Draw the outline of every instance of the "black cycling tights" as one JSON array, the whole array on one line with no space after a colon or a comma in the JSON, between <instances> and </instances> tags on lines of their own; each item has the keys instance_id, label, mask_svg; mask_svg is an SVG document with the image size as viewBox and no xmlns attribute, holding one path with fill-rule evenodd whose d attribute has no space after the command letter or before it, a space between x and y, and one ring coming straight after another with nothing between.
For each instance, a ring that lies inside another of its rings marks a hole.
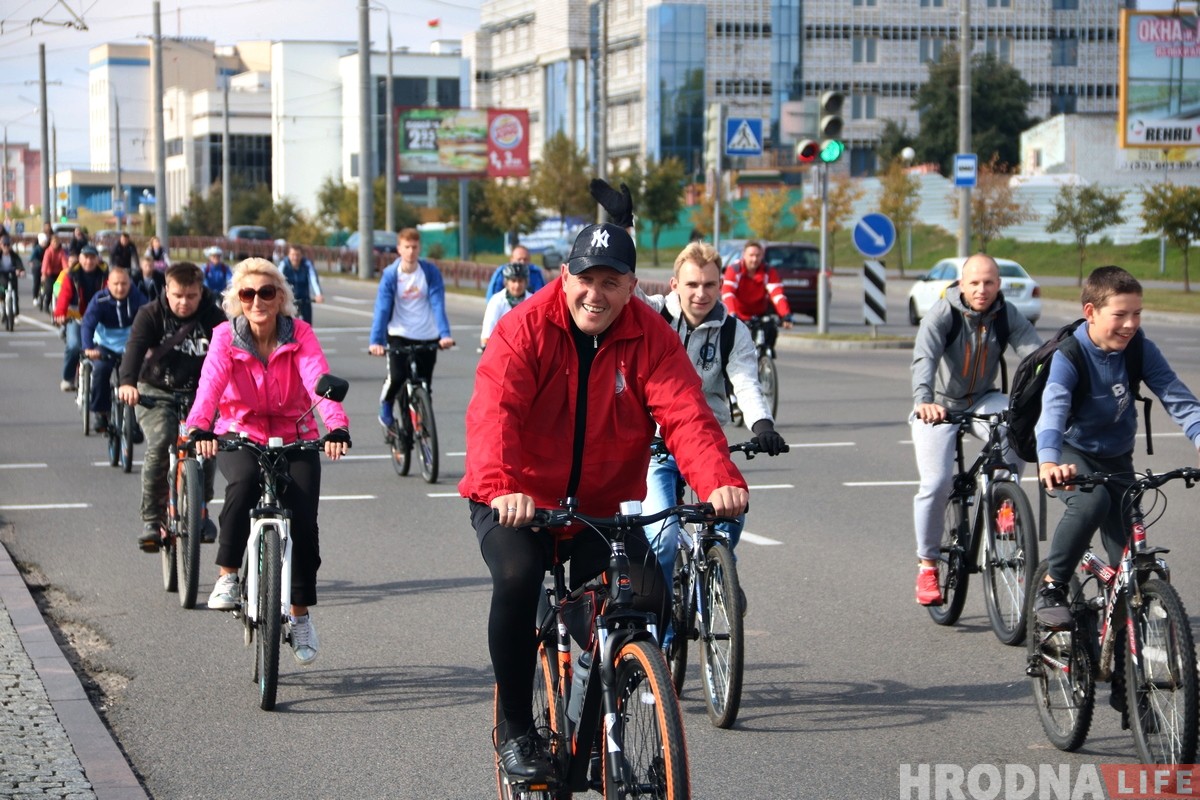
<instances>
[{"instance_id":1,"label":"black cycling tights","mask_svg":"<svg viewBox=\"0 0 1200 800\"><path fill-rule=\"evenodd\" d=\"M488 627L489 649L502 707L512 735L522 735L532 726L532 682L536 658L535 617L545 574L553 562L554 539L550 533L504 527L493 521L491 507L471 502L472 519L485 561L492 575L493 588ZM660 638L664 630L670 593L666 590L656 559L640 530L626 537L626 548L630 560L636 608L658 614ZM610 548L596 532L585 531L558 545L562 560L570 559L569 586L574 588L605 570L610 557ZM510 738L507 731L498 731L499 741Z\"/></svg>"}]
</instances>

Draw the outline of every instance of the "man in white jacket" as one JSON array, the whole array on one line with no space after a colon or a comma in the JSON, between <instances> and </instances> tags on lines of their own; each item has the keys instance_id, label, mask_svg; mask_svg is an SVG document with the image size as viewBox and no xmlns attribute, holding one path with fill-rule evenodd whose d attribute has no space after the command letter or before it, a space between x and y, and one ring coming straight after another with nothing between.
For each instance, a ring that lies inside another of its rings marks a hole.
<instances>
[{"instance_id":1,"label":"man in white jacket","mask_svg":"<svg viewBox=\"0 0 1200 800\"><path fill-rule=\"evenodd\" d=\"M775 430L772 415L759 386L756 347L746 325L730 315L720 298L721 279L718 253L709 243L692 242L676 256L670 294L644 297L645 301L658 310L679 336L702 381L705 396L718 421L724 426L731 422L726 376L731 385L744 416L763 451L773 456L784 450L784 438ZM643 512L649 514L675 504L680 472L673 457L651 457L647 478L647 496L643 504ZM678 522L672 517L659 528L655 526L645 530L670 586L677 549ZM736 546L744 524L744 514L736 522L718 526L729 534L731 548ZM721 340L725 324L733 325L734 335L727 361L723 363Z\"/></svg>"}]
</instances>

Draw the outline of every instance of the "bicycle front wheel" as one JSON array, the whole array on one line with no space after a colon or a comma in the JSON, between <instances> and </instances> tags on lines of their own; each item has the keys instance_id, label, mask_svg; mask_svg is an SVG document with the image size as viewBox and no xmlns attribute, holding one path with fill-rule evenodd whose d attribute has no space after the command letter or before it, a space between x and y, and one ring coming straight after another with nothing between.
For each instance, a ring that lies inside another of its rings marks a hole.
<instances>
[{"instance_id":1,"label":"bicycle front wheel","mask_svg":"<svg viewBox=\"0 0 1200 800\"><path fill-rule=\"evenodd\" d=\"M133 464L134 436L135 417L131 409L122 409L120 429L120 458L122 471L130 474Z\"/></svg>"},{"instance_id":2,"label":"bicycle front wheel","mask_svg":"<svg viewBox=\"0 0 1200 800\"><path fill-rule=\"evenodd\" d=\"M965 549L969 532L966 506L963 498L956 497L949 500L945 512L943 534L938 557L938 580L942 595L942 604L926 606L931 617L938 625L952 625L960 618L966 600L969 574Z\"/></svg>"},{"instance_id":3,"label":"bicycle front wheel","mask_svg":"<svg viewBox=\"0 0 1200 800\"><path fill-rule=\"evenodd\" d=\"M180 461L177 482L177 502L178 524L175 540L178 549L176 561L177 566L180 606L186 609L194 608L197 594L199 571L203 498L203 475L202 468L196 459L187 458Z\"/></svg>"},{"instance_id":4,"label":"bicycle front wheel","mask_svg":"<svg viewBox=\"0 0 1200 800\"><path fill-rule=\"evenodd\" d=\"M421 459L423 480L431 484L437 482L439 467L438 438L431 397L427 388L422 385L414 388L411 404L413 419L413 444Z\"/></svg>"},{"instance_id":5,"label":"bicycle front wheel","mask_svg":"<svg viewBox=\"0 0 1200 800\"><path fill-rule=\"evenodd\" d=\"M695 622L695 611L690 577L693 573L690 553L680 550L676 556L672 582L672 620L673 634L670 644L664 649L671 674L672 683L677 695L681 695L687 668L688 642L693 633Z\"/></svg>"},{"instance_id":6,"label":"bicycle front wheel","mask_svg":"<svg viewBox=\"0 0 1200 800\"><path fill-rule=\"evenodd\" d=\"M1001 481L991 484L992 519L988 520L986 562L984 566L984 585L985 603L993 632L1003 644L1018 646L1024 641L1027 630L1025 617L1026 597L1037 562L1036 520L1024 491L1014 482Z\"/></svg>"},{"instance_id":7,"label":"bicycle front wheel","mask_svg":"<svg viewBox=\"0 0 1200 800\"><path fill-rule=\"evenodd\" d=\"M1197 752L1197 670L1195 649L1188 616L1175 588L1161 579L1153 578L1140 584L1142 607L1129 609L1135 620L1136 637L1127 639L1126 680L1129 721L1139 758L1144 764L1192 764Z\"/></svg>"},{"instance_id":8,"label":"bicycle front wheel","mask_svg":"<svg viewBox=\"0 0 1200 800\"><path fill-rule=\"evenodd\" d=\"M163 585L166 592L176 592L178 588L177 577L177 539L172 535L160 538L160 553Z\"/></svg>"},{"instance_id":9,"label":"bicycle front wheel","mask_svg":"<svg viewBox=\"0 0 1200 800\"><path fill-rule=\"evenodd\" d=\"M686 744L680 709L660 650L651 642L641 640L625 643L616 654L616 677L615 684L617 713L612 722L617 730L607 732L622 748L619 755L619 766L615 775L606 755L603 786L605 800L623 800L627 798L658 798L666 800L683 800L691 796Z\"/></svg>"},{"instance_id":10,"label":"bicycle front wheel","mask_svg":"<svg viewBox=\"0 0 1200 800\"><path fill-rule=\"evenodd\" d=\"M710 546L705 553L706 568L702 577L703 607L707 612L707 619L702 620L703 666L702 674L709 717L713 725L720 728L732 727L738 714L744 667L744 637L739 582L732 554L723 544L717 543Z\"/></svg>"},{"instance_id":11,"label":"bicycle front wheel","mask_svg":"<svg viewBox=\"0 0 1200 800\"><path fill-rule=\"evenodd\" d=\"M555 652L546 648L546 641L539 642L533 682L533 713L534 727L549 741L552 760L559 774L563 773L566 754L566 739L563 708L557 690L559 679ZM499 800L570 800L571 793L568 789L548 787L544 790L531 790L511 783L501 768L498 755L495 762ZM496 743L507 734L504 712L500 706L498 690L494 694L494 716Z\"/></svg>"},{"instance_id":12,"label":"bicycle front wheel","mask_svg":"<svg viewBox=\"0 0 1200 800\"><path fill-rule=\"evenodd\" d=\"M92 366L90 360L81 360L77 373L77 401L82 419L84 436L90 435L91 429L91 420L89 408L92 378Z\"/></svg>"},{"instance_id":13,"label":"bicycle front wheel","mask_svg":"<svg viewBox=\"0 0 1200 800\"><path fill-rule=\"evenodd\" d=\"M1090 633L1087 628L1063 631L1048 631L1038 624L1036 616L1028 610L1027 652L1029 660L1027 670L1041 724L1050 742L1059 749L1070 752L1077 750L1086 740L1094 712L1095 694L1094 666L1091 653L1082 638ZM1034 574L1033 585L1040 585L1048 570L1048 563L1043 561ZM1079 582L1073 577L1069 595L1074 599L1078 594ZM1032 594L1028 606L1032 608Z\"/></svg>"},{"instance_id":14,"label":"bicycle front wheel","mask_svg":"<svg viewBox=\"0 0 1200 800\"><path fill-rule=\"evenodd\" d=\"M8 332L14 331L15 320L17 313L16 289L11 288L6 292L5 303L5 327Z\"/></svg>"},{"instance_id":15,"label":"bicycle front wheel","mask_svg":"<svg viewBox=\"0 0 1200 800\"><path fill-rule=\"evenodd\" d=\"M256 671L258 679L261 709L270 711L275 707L277 691L281 634L281 543L279 531L272 527L268 527L263 530L260 542L257 607L257 628Z\"/></svg>"},{"instance_id":16,"label":"bicycle front wheel","mask_svg":"<svg viewBox=\"0 0 1200 800\"><path fill-rule=\"evenodd\" d=\"M777 416L778 402L778 382L777 371L774 359L767 355L760 355L758 361L758 375L763 397L770 409L773 418Z\"/></svg>"},{"instance_id":17,"label":"bicycle front wheel","mask_svg":"<svg viewBox=\"0 0 1200 800\"><path fill-rule=\"evenodd\" d=\"M121 452L119 430L120 432L122 416L126 412L119 404L114 403L110 414L109 429L105 434L110 466L115 467L120 466Z\"/></svg>"}]
</instances>

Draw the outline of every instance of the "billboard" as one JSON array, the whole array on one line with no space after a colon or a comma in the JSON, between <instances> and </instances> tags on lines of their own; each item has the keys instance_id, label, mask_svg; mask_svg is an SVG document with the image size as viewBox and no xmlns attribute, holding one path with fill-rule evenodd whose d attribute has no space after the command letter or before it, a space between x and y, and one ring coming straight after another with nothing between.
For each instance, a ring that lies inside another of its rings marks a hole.
<instances>
[{"instance_id":1,"label":"billboard","mask_svg":"<svg viewBox=\"0 0 1200 800\"><path fill-rule=\"evenodd\" d=\"M529 123L527 110L444 108L422 108L397 108L397 174L422 177L446 177L467 178L490 177L526 177L529 173Z\"/></svg>"},{"instance_id":2,"label":"billboard","mask_svg":"<svg viewBox=\"0 0 1200 800\"><path fill-rule=\"evenodd\" d=\"M1126 148L1185 148L1200 147L1200 44L1198 18L1193 14L1180 15L1170 12L1140 12L1123 9L1121 13L1119 133L1119 145Z\"/></svg>"}]
</instances>

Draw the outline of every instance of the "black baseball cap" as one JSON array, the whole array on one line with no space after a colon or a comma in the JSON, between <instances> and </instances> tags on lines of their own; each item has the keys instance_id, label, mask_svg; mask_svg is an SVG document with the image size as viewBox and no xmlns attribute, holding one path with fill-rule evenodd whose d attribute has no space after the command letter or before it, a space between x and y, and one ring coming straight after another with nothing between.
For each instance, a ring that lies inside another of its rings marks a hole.
<instances>
[{"instance_id":1,"label":"black baseball cap","mask_svg":"<svg viewBox=\"0 0 1200 800\"><path fill-rule=\"evenodd\" d=\"M577 275L592 267L599 266L609 267L622 274L634 273L636 262L636 249L632 239L625 229L610 223L589 225L580 232L575 241L568 260L568 269L571 274Z\"/></svg>"},{"instance_id":2,"label":"black baseball cap","mask_svg":"<svg viewBox=\"0 0 1200 800\"><path fill-rule=\"evenodd\" d=\"M97 248L91 245L85 245L81 250L81 255L89 255L98 256L99 254Z\"/></svg>"}]
</instances>

